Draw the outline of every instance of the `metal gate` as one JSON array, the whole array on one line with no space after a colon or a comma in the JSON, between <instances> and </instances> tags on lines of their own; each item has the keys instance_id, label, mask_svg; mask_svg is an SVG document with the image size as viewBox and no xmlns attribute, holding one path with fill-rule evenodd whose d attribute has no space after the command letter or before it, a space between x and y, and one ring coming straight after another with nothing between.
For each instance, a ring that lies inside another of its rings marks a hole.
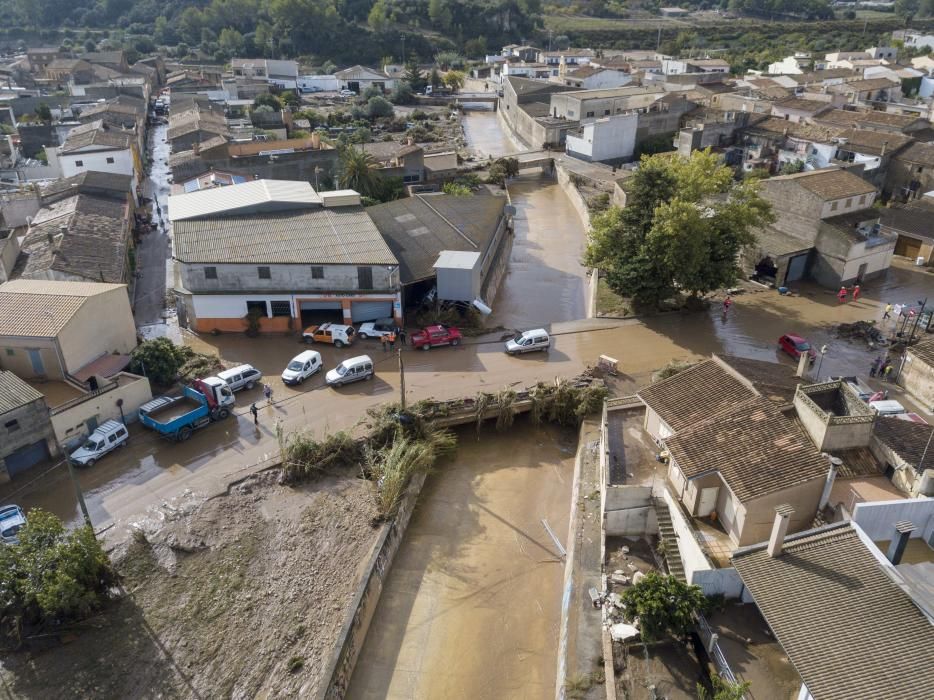
<instances>
[{"instance_id":1,"label":"metal gate","mask_svg":"<svg viewBox=\"0 0 934 700\"><path fill-rule=\"evenodd\" d=\"M342 305L340 301L300 301L300 311L334 310L342 310Z\"/></svg>"},{"instance_id":2,"label":"metal gate","mask_svg":"<svg viewBox=\"0 0 934 700\"><path fill-rule=\"evenodd\" d=\"M789 261L788 268L785 279L785 284L792 282L798 281L804 278L807 264L808 253L793 256Z\"/></svg>"},{"instance_id":3,"label":"metal gate","mask_svg":"<svg viewBox=\"0 0 934 700\"><path fill-rule=\"evenodd\" d=\"M353 302L351 307L352 321L357 322L372 321L385 318L390 318L393 316L392 309L392 302L388 301L364 301L359 302Z\"/></svg>"},{"instance_id":4,"label":"metal gate","mask_svg":"<svg viewBox=\"0 0 934 700\"><path fill-rule=\"evenodd\" d=\"M41 440L37 442L22 448L5 458L6 467L10 477L29 468L45 459L49 456L47 445L45 440Z\"/></svg>"}]
</instances>

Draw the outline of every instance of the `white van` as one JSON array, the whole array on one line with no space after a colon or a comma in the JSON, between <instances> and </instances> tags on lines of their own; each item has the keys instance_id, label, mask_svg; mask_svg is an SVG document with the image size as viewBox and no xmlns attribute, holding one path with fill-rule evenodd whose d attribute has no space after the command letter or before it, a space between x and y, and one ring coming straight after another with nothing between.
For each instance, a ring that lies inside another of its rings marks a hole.
<instances>
[{"instance_id":1,"label":"white van","mask_svg":"<svg viewBox=\"0 0 934 700\"><path fill-rule=\"evenodd\" d=\"M109 420L96 428L87 439L84 444L70 455L70 459L73 463L83 466L93 466L97 460L112 450L126 445L128 438L128 431L124 424L114 420Z\"/></svg>"},{"instance_id":2,"label":"white van","mask_svg":"<svg viewBox=\"0 0 934 700\"><path fill-rule=\"evenodd\" d=\"M547 352L550 346L550 338L548 333L543 329L536 329L526 331L513 338L506 342L505 347L506 354L518 354L536 351L543 351Z\"/></svg>"},{"instance_id":3,"label":"white van","mask_svg":"<svg viewBox=\"0 0 934 700\"><path fill-rule=\"evenodd\" d=\"M371 379L374 375L373 360L367 355L356 356L343 361L333 369L328 372L326 376L327 384L331 386L337 386L365 379Z\"/></svg>"},{"instance_id":4,"label":"white van","mask_svg":"<svg viewBox=\"0 0 934 700\"><path fill-rule=\"evenodd\" d=\"M233 393L242 389L251 389L262 380L262 373L252 365L244 364L218 373L217 377L226 382Z\"/></svg>"},{"instance_id":5,"label":"white van","mask_svg":"<svg viewBox=\"0 0 934 700\"><path fill-rule=\"evenodd\" d=\"M868 403L879 415L886 416L893 416L906 413L907 412L903 405L899 402L895 400L881 400L879 401L872 401Z\"/></svg>"},{"instance_id":6,"label":"white van","mask_svg":"<svg viewBox=\"0 0 934 700\"><path fill-rule=\"evenodd\" d=\"M302 383L306 379L322 369L322 359L320 353L312 350L308 350L301 353L291 360L281 375L283 382L288 385L297 385Z\"/></svg>"}]
</instances>

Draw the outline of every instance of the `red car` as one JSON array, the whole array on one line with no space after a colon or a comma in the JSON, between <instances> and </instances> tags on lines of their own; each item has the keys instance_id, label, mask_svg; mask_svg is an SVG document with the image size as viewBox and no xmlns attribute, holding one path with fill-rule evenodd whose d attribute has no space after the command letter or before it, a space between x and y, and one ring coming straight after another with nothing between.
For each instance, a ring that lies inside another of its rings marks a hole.
<instances>
[{"instance_id":1,"label":"red car","mask_svg":"<svg viewBox=\"0 0 934 700\"><path fill-rule=\"evenodd\" d=\"M447 327L443 325L433 325L425 328L412 334L411 339L411 344L416 348L420 348L427 351L432 347L447 345L456 346L460 343L462 336L461 332L455 327Z\"/></svg>"},{"instance_id":2,"label":"red car","mask_svg":"<svg viewBox=\"0 0 934 700\"><path fill-rule=\"evenodd\" d=\"M816 352L803 337L792 334L787 334L780 337L778 341L779 348L796 360L799 359L800 355L806 352L809 356L810 362L814 362L816 358Z\"/></svg>"}]
</instances>

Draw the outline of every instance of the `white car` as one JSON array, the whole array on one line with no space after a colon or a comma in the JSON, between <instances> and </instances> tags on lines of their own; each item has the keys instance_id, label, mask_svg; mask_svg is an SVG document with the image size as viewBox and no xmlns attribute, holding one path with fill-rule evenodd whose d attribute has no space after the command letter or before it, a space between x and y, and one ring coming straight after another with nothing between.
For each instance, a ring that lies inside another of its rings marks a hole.
<instances>
[{"instance_id":1,"label":"white car","mask_svg":"<svg viewBox=\"0 0 934 700\"><path fill-rule=\"evenodd\" d=\"M353 97L357 95L355 94L358 94L351 90L344 89L339 92L340 97Z\"/></svg>"},{"instance_id":2,"label":"white car","mask_svg":"<svg viewBox=\"0 0 934 700\"><path fill-rule=\"evenodd\" d=\"M512 355L537 351L548 352L550 345L550 338L548 333L543 329L534 329L522 333L506 342L505 347L506 353Z\"/></svg>"},{"instance_id":3,"label":"white car","mask_svg":"<svg viewBox=\"0 0 934 700\"><path fill-rule=\"evenodd\" d=\"M109 452L119 447L124 447L128 440L128 432L124 424L114 420L109 420L96 428L88 437L82 446L70 454L70 459L73 463L83 466L93 466L97 460Z\"/></svg>"},{"instance_id":4,"label":"white car","mask_svg":"<svg viewBox=\"0 0 934 700\"><path fill-rule=\"evenodd\" d=\"M363 339L372 338L380 338L391 333L395 332L395 323L392 317L371 322L366 322L361 325L358 331L359 337Z\"/></svg>"},{"instance_id":5,"label":"white car","mask_svg":"<svg viewBox=\"0 0 934 700\"><path fill-rule=\"evenodd\" d=\"M22 509L16 505L9 505L0 508L0 540L5 544L16 544L19 542L18 537L18 532L26 523L26 518Z\"/></svg>"},{"instance_id":6,"label":"white car","mask_svg":"<svg viewBox=\"0 0 934 700\"><path fill-rule=\"evenodd\" d=\"M329 386L337 386L361 380L370 380L374 375L373 360L368 355L363 355L344 360L326 374L326 381Z\"/></svg>"},{"instance_id":7,"label":"white car","mask_svg":"<svg viewBox=\"0 0 934 700\"><path fill-rule=\"evenodd\" d=\"M303 383L304 380L321 370L323 366L321 355L317 351L307 350L294 357L283 372L281 378L286 385L297 385Z\"/></svg>"},{"instance_id":8,"label":"white car","mask_svg":"<svg viewBox=\"0 0 934 700\"><path fill-rule=\"evenodd\" d=\"M907 412L903 405L894 400L882 400L878 401L870 401L869 404L880 416L893 416L907 413Z\"/></svg>"}]
</instances>

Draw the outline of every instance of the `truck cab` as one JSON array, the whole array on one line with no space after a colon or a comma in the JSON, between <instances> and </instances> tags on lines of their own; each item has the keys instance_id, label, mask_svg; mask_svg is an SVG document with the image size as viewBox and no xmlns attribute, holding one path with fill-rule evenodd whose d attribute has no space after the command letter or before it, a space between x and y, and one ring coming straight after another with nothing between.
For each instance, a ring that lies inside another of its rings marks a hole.
<instances>
[{"instance_id":1,"label":"truck cab","mask_svg":"<svg viewBox=\"0 0 934 700\"><path fill-rule=\"evenodd\" d=\"M459 345L462 336L459 329L438 324L426 327L414 333L411 337L411 343L413 347L428 350L433 347L437 347L446 345L455 346Z\"/></svg>"},{"instance_id":2,"label":"truck cab","mask_svg":"<svg viewBox=\"0 0 934 700\"><path fill-rule=\"evenodd\" d=\"M192 386L207 397L209 404L213 401L214 406L211 408L225 408L229 410L235 403L235 398L232 390L226 382L218 377L208 377L206 378L194 381Z\"/></svg>"}]
</instances>

